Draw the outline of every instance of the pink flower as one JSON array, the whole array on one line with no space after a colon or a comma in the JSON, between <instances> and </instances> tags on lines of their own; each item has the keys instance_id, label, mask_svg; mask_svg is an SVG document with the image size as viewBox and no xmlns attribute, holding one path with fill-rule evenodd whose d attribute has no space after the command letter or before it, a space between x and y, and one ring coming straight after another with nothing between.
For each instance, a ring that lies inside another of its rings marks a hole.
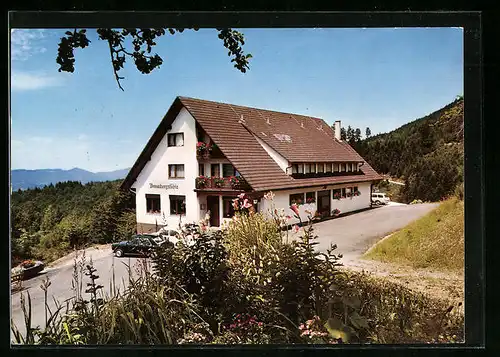
<instances>
[{"instance_id":1,"label":"pink flower","mask_svg":"<svg viewBox=\"0 0 500 357\"><path fill-rule=\"evenodd\" d=\"M238 195L238 198L243 199L245 198L245 193L240 193L242 194Z\"/></svg>"},{"instance_id":2,"label":"pink flower","mask_svg":"<svg viewBox=\"0 0 500 357\"><path fill-rule=\"evenodd\" d=\"M299 229L298 225L294 225L293 228L293 232L296 233L300 230Z\"/></svg>"},{"instance_id":3,"label":"pink flower","mask_svg":"<svg viewBox=\"0 0 500 357\"><path fill-rule=\"evenodd\" d=\"M293 218L289 215L287 215L286 218L287 220L291 220L289 219Z\"/></svg>"},{"instance_id":4,"label":"pink flower","mask_svg":"<svg viewBox=\"0 0 500 357\"><path fill-rule=\"evenodd\" d=\"M252 207L252 204L248 202L248 199L244 199L243 206L243 207L248 209L248 208Z\"/></svg>"},{"instance_id":5,"label":"pink flower","mask_svg":"<svg viewBox=\"0 0 500 357\"><path fill-rule=\"evenodd\" d=\"M291 210L298 216L299 216L299 210L297 204L292 204L290 207Z\"/></svg>"},{"instance_id":6,"label":"pink flower","mask_svg":"<svg viewBox=\"0 0 500 357\"><path fill-rule=\"evenodd\" d=\"M258 326L263 326L263 323L262 322L258 322Z\"/></svg>"}]
</instances>

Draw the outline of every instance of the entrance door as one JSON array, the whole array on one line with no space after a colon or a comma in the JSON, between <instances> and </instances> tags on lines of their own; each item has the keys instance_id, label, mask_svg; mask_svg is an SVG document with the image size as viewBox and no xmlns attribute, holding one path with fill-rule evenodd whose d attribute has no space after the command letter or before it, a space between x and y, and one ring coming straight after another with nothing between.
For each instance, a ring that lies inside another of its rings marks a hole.
<instances>
[{"instance_id":1,"label":"entrance door","mask_svg":"<svg viewBox=\"0 0 500 357\"><path fill-rule=\"evenodd\" d=\"M330 205L331 203L330 190L325 190L323 191L319 191L317 195L318 195L318 200L317 209L318 213L322 218L326 217L330 215L330 209L331 211Z\"/></svg>"},{"instance_id":2,"label":"entrance door","mask_svg":"<svg viewBox=\"0 0 500 357\"><path fill-rule=\"evenodd\" d=\"M210 225L214 227L216 227L220 226L219 207L219 196L207 196L207 208L210 212Z\"/></svg>"}]
</instances>

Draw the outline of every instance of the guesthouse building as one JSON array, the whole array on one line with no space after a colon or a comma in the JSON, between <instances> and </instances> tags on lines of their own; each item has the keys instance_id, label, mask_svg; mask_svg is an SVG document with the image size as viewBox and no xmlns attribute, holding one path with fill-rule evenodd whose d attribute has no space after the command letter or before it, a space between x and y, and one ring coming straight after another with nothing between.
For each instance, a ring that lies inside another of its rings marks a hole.
<instances>
[{"instance_id":1,"label":"guesthouse building","mask_svg":"<svg viewBox=\"0 0 500 357\"><path fill-rule=\"evenodd\" d=\"M283 208L289 215L293 216L290 205L298 202L301 217L307 221L307 211L316 212L322 217L330 217L336 208L343 213L361 210L370 207L372 185L382 178L351 146L340 138L341 122L336 120L334 129L321 119L302 115L285 113L184 97L177 97L159 124L122 183L121 189L133 191L136 199L137 229L139 233L153 232L166 225L173 228L185 223L198 222L209 214L210 226L217 227L234 215L232 200L244 191L251 200L257 211L268 212L270 203L262 198L269 190L274 193L274 204L279 209Z\"/></svg>"}]
</instances>

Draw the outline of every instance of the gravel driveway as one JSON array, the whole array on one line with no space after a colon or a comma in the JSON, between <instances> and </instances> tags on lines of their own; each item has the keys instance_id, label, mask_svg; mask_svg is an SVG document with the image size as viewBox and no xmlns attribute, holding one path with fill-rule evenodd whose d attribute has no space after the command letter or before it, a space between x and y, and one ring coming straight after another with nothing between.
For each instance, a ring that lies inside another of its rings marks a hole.
<instances>
[{"instance_id":1,"label":"gravel driveway","mask_svg":"<svg viewBox=\"0 0 500 357\"><path fill-rule=\"evenodd\" d=\"M437 204L428 204L406 205L394 203L343 217L314 224L315 232L319 237L318 250L326 250L332 242L338 245L336 253L343 253L343 262L357 258L361 255L372 245L385 236L403 227L422 216L437 206ZM47 269L44 274L24 282L24 286L30 293L32 301L32 317L34 326L38 325L43 326L45 318L44 311L44 295L40 285L45 277L49 277L52 283L49 289L49 305L52 310L54 306L52 295L61 303L74 295L71 286L73 270L72 261L67 261L53 268ZM98 282L103 285L105 291L109 291L109 284L114 272L116 281L123 289L122 278L126 280L128 275L124 263L133 265L139 263L141 259L131 258L114 258L109 247L105 249L89 249L85 252L88 259L91 255L94 265L100 278ZM20 303L20 292L11 295L11 316L18 327L23 331L23 315Z\"/></svg>"}]
</instances>

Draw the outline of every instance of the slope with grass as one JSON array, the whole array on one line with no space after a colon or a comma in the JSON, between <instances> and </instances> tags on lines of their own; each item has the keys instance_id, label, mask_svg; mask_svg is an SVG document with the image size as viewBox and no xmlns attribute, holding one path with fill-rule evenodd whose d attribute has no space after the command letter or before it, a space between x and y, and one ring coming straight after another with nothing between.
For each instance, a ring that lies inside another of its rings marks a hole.
<instances>
[{"instance_id":1,"label":"slope with grass","mask_svg":"<svg viewBox=\"0 0 500 357\"><path fill-rule=\"evenodd\" d=\"M381 241L364 254L364 258L390 263L394 263L406 265L416 268L433 268L438 270L455 272L463 270L464 266L464 202L456 198L452 198L442 202L436 209L387 238Z\"/></svg>"}]
</instances>

